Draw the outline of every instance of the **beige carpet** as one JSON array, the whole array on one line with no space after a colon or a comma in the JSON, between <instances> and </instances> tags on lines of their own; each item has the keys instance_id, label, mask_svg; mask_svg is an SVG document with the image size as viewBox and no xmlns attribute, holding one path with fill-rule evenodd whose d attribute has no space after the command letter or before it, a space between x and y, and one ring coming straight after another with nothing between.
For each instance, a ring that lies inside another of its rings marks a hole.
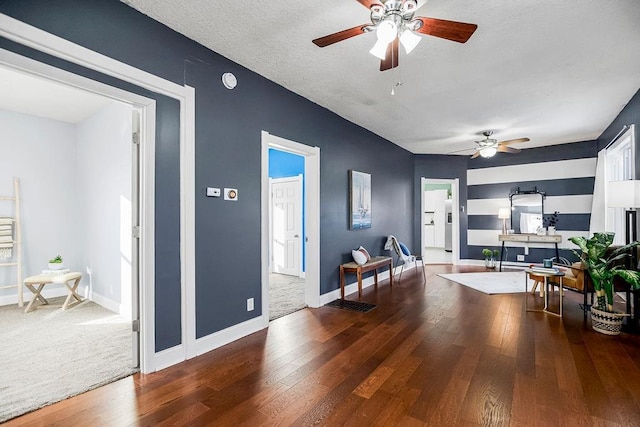
<instances>
[{"instance_id":1,"label":"beige carpet","mask_svg":"<svg viewBox=\"0 0 640 427\"><path fill-rule=\"evenodd\" d=\"M274 320L278 318L302 309L306 307L305 300L305 280L299 277L279 274L269 274L269 320Z\"/></svg>"},{"instance_id":2,"label":"beige carpet","mask_svg":"<svg viewBox=\"0 0 640 427\"><path fill-rule=\"evenodd\" d=\"M59 308L43 307L27 314L15 305L0 307L0 397L0 422L20 415L129 375L135 371L132 366L132 342L131 323L118 315L90 301L85 301L64 312ZM52 298L51 304L62 304L65 298Z\"/></svg>"}]
</instances>

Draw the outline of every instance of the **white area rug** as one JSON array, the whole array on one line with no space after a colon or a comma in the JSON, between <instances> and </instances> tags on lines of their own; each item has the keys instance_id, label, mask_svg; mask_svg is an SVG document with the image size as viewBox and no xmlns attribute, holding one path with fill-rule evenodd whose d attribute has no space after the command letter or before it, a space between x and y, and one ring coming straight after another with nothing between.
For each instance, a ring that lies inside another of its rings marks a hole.
<instances>
[{"instance_id":1,"label":"white area rug","mask_svg":"<svg viewBox=\"0 0 640 427\"><path fill-rule=\"evenodd\" d=\"M53 403L132 374L132 343L131 322L90 301L85 301L64 312L59 308L43 307L27 314L15 305L0 307L0 422ZM49 298L51 305L62 304L65 298Z\"/></svg>"},{"instance_id":2,"label":"white area rug","mask_svg":"<svg viewBox=\"0 0 640 427\"><path fill-rule=\"evenodd\" d=\"M487 294L514 293L520 293L525 291L525 272L485 272L467 273L437 274L444 278L474 289Z\"/></svg>"}]
</instances>

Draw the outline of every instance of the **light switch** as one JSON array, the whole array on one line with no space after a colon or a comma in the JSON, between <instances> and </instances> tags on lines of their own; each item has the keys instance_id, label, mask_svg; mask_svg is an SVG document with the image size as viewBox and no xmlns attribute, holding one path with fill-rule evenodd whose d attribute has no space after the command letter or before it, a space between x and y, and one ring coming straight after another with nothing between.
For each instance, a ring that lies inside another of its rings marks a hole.
<instances>
[{"instance_id":1,"label":"light switch","mask_svg":"<svg viewBox=\"0 0 640 427\"><path fill-rule=\"evenodd\" d=\"M224 188L224 200L235 201L239 200L238 199L238 190L233 188Z\"/></svg>"},{"instance_id":2,"label":"light switch","mask_svg":"<svg viewBox=\"0 0 640 427\"><path fill-rule=\"evenodd\" d=\"M220 189L221 188L217 188L207 187L206 192L206 196L209 197L220 197L221 194Z\"/></svg>"}]
</instances>

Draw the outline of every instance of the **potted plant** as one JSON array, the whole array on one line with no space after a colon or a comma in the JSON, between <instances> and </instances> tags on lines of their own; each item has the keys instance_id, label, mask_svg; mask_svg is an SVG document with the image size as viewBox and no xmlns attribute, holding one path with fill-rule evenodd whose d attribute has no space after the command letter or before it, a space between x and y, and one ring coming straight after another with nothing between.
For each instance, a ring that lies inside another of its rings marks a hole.
<instances>
[{"instance_id":1,"label":"potted plant","mask_svg":"<svg viewBox=\"0 0 640 427\"><path fill-rule=\"evenodd\" d=\"M555 235L556 227L556 225L558 221L559 211L555 211L554 213L549 215L544 218L544 226L547 230L547 234L550 235Z\"/></svg>"},{"instance_id":2,"label":"potted plant","mask_svg":"<svg viewBox=\"0 0 640 427\"><path fill-rule=\"evenodd\" d=\"M63 262L63 258L59 255L58 255L54 258L49 260L48 265L49 270L59 270L63 268L64 267Z\"/></svg>"},{"instance_id":3,"label":"potted plant","mask_svg":"<svg viewBox=\"0 0 640 427\"><path fill-rule=\"evenodd\" d=\"M614 285L614 278L618 277L625 281L634 289L640 289L640 273L634 270L626 269L622 260L630 256L629 251L640 244L639 240L609 251L614 239L614 233L598 232L589 239L582 237L571 237L569 240L580 248L581 254L574 250L573 252L580 257L585 265L591 279L597 299L597 304L591 307L592 326L596 331L610 335L616 335L620 333L623 318L627 314L616 312L613 307Z\"/></svg>"},{"instance_id":4,"label":"potted plant","mask_svg":"<svg viewBox=\"0 0 640 427\"><path fill-rule=\"evenodd\" d=\"M496 260L499 255L499 251L497 249L491 250L493 249L483 248L482 253L485 258L485 267L488 269L495 269L496 265Z\"/></svg>"}]
</instances>

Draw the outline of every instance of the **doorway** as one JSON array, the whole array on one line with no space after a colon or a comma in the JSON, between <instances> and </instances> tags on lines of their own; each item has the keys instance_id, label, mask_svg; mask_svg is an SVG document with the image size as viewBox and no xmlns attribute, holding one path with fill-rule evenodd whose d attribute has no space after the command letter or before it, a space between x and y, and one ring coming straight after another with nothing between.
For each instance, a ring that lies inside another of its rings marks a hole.
<instances>
[{"instance_id":1,"label":"doorway","mask_svg":"<svg viewBox=\"0 0 640 427\"><path fill-rule=\"evenodd\" d=\"M269 148L270 218L269 271L269 319L273 320L304 308L305 304L304 254L304 195L303 191L304 175L304 157L291 152Z\"/></svg>"},{"instance_id":2,"label":"doorway","mask_svg":"<svg viewBox=\"0 0 640 427\"><path fill-rule=\"evenodd\" d=\"M459 194L459 179L432 179L422 177L421 182L421 246L423 259L429 264L459 264Z\"/></svg>"},{"instance_id":3,"label":"doorway","mask_svg":"<svg viewBox=\"0 0 640 427\"><path fill-rule=\"evenodd\" d=\"M140 166L145 151L141 149L148 137L145 119L151 118L144 105L83 88L76 84L72 85L60 78L69 74L51 69L46 73L37 73L30 67L18 67L0 60L0 71L3 83L10 82L22 99L12 104L10 91L4 90L0 113L6 120L3 132L15 132L16 138L2 138L15 146L1 150L7 153L1 175L19 176L23 187L22 217L24 276L38 275L46 265L46 260L59 253L64 256L65 267L82 274L79 293L87 299L66 311L58 313L55 308L39 307L26 315L14 302L10 291L2 295L6 307L35 324L40 315L55 316L55 320L78 319L92 328L68 329L65 339L73 338L73 330L84 335L77 340L91 347L91 353L100 355L105 376L101 377L97 369L91 371L96 375L82 375L83 368L92 369L85 359L75 372L84 380L67 385L61 382L62 390L81 392L98 384L119 378L140 366L139 328L131 327L139 322L139 235L133 232L140 224L141 212L139 191L145 182ZM55 285L42 291L46 298L66 297L65 287ZM58 363L63 360L69 367L84 347L76 343L73 354L56 357ZM47 349L48 358L54 358L68 346L60 345ZM49 402L69 395L58 395L55 388L41 398ZM100 345L91 345L92 336L102 343L109 343L109 357L105 356ZM17 399L29 404L39 403L32 392L31 399ZM29 60L24 60L35 68L49 68ZM30 105L37 106L38 110L30 110ZM19 347L23 350L27 347L23 342ZM16 363L24 365L24 358Z\"/></svg>"},{"instance_id":4,"label":"doorway","mask_svg":"<svg viewBox=\"0 0 640 427\"><path fill-rule=\"evenodd\" d=\"M271 135L263 130L262 137L262 192L263 196L262 209L262 280L263 320L268 324L272 295L269 284L279 281L288 282L287 286L297 294L298 306L318 307L320 302L319 269L319 149ZM279 158L281 163L277 164Z\"/></svg>"}]
</instances>

